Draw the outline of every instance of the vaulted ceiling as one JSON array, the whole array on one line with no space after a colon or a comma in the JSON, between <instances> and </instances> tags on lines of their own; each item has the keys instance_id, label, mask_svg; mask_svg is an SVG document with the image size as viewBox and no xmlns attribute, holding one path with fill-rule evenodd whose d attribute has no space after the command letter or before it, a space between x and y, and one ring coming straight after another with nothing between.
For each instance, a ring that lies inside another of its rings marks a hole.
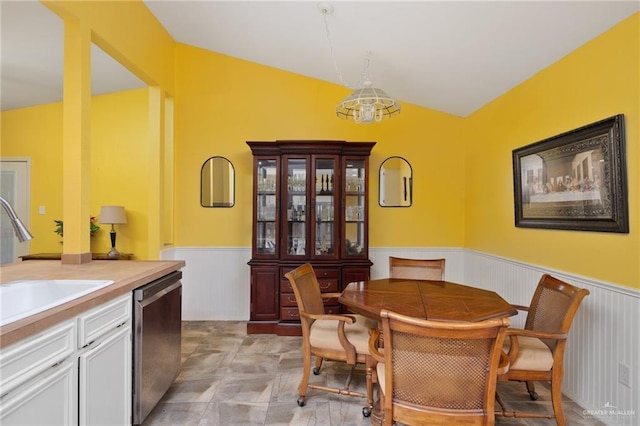
<instances>
[{"instance_id":1,"label":"vaulted ceiling","mask_svg":"<svg viewBox=\"0 0 640 426\"><path fill-rule=\"evenodd\" d=\"M145 4L176 41L284 70L351 87L361 86L367 52L370 52L370 76L373 84L400 100L464 117L512 88L639 10L640 2L631 1L337 1L320 4L312 1L162 1L146 0ZM1 98L2 110L62 100L62 21L37 1L14 2L2 1L0 5L2 22L2 75ZM92 54L92 92L97 94L143 86L142 82L96 47ZM334 13L324 15L320 10L332 8Z\"/></svg>"}]
</instances>

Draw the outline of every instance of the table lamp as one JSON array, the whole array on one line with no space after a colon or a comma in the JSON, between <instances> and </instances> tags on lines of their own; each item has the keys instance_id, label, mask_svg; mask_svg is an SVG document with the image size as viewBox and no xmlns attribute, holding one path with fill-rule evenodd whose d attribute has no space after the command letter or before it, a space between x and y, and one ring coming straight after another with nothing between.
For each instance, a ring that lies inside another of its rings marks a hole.
<instances>
[{"instance_id":1,"label":"table lamp","mask_svg":"<svg viewBox=\"0 0 640 426\"><path fill-rule=\"evenodd\" d=\"M119 257L120 253L116 249L116 232L114 226L116 224L126 224L127 220L125 210L123 206L101 206L100 223L105 224L111 224L110 239L111 237L111 250L107 253L108 257Z\"/></svg>"}]
</instances>

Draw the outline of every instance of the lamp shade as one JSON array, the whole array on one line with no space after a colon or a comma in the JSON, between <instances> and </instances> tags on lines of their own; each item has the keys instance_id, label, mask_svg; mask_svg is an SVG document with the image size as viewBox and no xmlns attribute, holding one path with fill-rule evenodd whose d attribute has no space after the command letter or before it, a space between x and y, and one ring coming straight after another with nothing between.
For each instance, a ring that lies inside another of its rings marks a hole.
<instances>
[{"instance_id":1,"label":"lamp shade","mask_svg":"<svg viewBox=\"0 0 640 426\"><path fill-rule=\"evenodd\" d=\"M344 119L352 119L357 123L367 123L380 122L384 118L392 117L400 113L401 107L398 101L386 94L383 90L372 87L371 81L365 81L364 87L355 91L337 105L336 110L337 116Z\"/></svg>"},{"instance_id":2,"label":"lamp shade","mask_svg":"<svg viewBox=\"0 0 640 426\"><path fill-rule=\"evenodd\" d=\"M123 206L102 206L100 216L100 223L105 224L126 224L127 220L125 210Z\"/></svg>"}]
</instances>

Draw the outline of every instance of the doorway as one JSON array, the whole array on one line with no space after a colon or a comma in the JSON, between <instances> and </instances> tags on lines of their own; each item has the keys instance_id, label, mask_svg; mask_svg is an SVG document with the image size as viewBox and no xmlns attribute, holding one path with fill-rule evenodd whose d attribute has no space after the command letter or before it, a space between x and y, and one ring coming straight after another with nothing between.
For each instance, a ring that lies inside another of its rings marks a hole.
<instances>
[{"instance_id":1,"label":"doorway","mask_svg":"<svg viewBox=\"0 0 640 426\"><path fill-rule=\"evenodd\" d=\"M29 204L30 202L30 160L22 158L18 159L0 158L0 195L10 203L17 215L28 230L30 226ZM0 264L12 263L17 261L20 256L29 254L30 250L30 245L28 241L23 242L19 242L15 235L13 227L4 209L0 209L0 238Z\"/></svg>"}]
</instances>

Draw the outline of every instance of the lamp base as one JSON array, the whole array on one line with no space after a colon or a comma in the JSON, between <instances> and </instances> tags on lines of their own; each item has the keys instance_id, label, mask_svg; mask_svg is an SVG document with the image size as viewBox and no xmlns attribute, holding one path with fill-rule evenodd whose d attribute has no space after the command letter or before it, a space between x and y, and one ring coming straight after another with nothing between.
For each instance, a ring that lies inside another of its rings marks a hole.
<instances>
[{"instance_id":1,"label":"lamp base","mask_svg":"<svg viewBox=\"0 0 640 426\"><path fill-rule=\"evenodd\" d=\"M107 254L108 257L111 257L115 258L119 257L120 253L116 250L115 245L116 247L116 233L114 228L114 224L112 224L112 228L110 232L111 248L111 249Z\"/></svg>"}]
</instances>

